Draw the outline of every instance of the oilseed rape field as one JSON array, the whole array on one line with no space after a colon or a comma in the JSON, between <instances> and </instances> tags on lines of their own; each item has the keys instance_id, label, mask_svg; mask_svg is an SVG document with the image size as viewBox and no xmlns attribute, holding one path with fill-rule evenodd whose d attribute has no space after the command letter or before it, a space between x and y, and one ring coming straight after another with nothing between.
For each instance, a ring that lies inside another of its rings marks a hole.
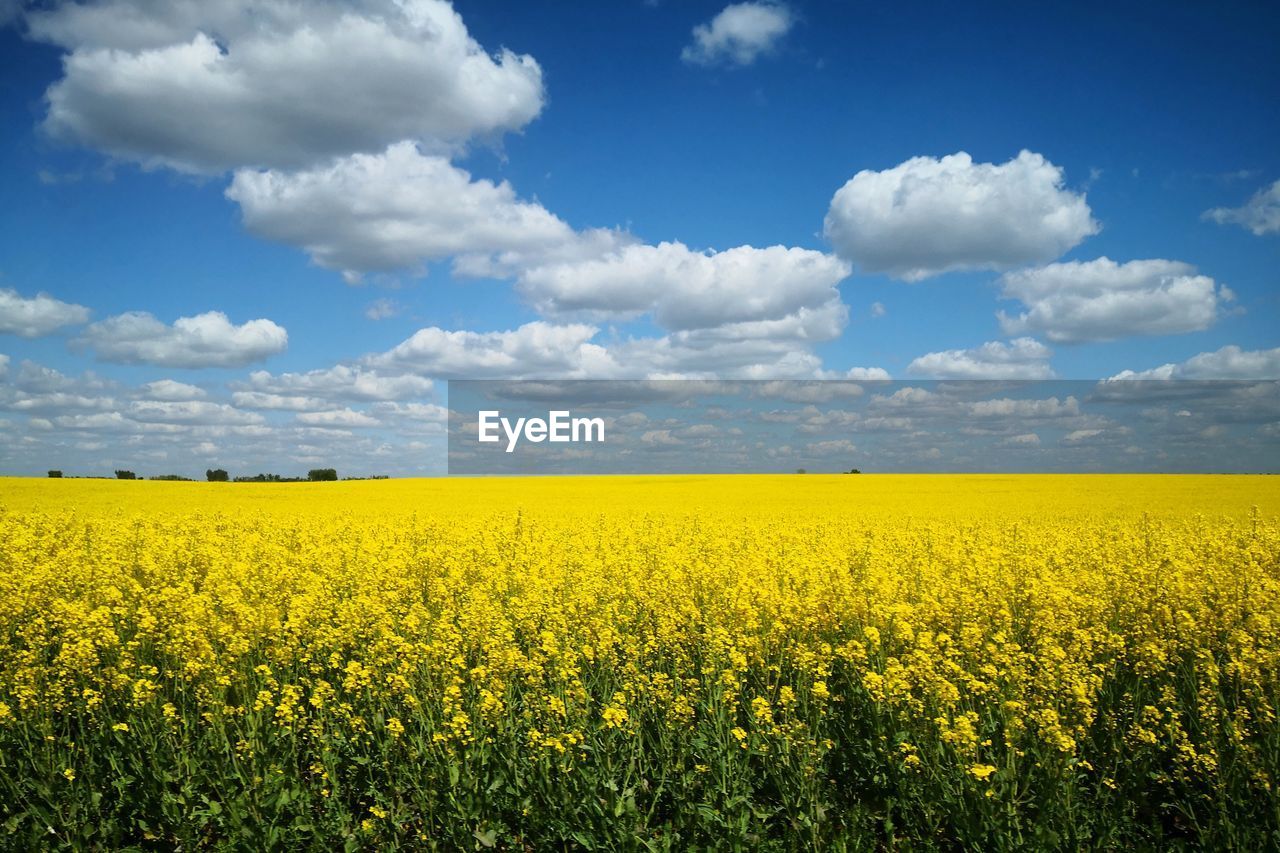
<instances>
[{"instance_id":1,"label":"oilseed rape field","mask_svg":"<svg viewBox=\"0 0 1280 853\"><path fill-rule=\"evenodd\" d=\"M1044 849L1280 846L1280 479L1257 476L792 476L456 479L274 485L2 479L0 494L0 846L16 848L409 849Z\"/></svg>"}]
</instances>

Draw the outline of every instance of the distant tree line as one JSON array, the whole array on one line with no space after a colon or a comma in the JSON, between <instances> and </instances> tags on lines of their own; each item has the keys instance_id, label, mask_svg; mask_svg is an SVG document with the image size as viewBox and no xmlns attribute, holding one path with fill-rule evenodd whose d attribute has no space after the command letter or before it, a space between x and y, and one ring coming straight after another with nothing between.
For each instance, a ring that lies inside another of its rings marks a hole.
<instances>
[{"instance_id":1,"label":"distant tree line","mask_svg":"<svg viewBox=\"0 0 1280 853\"><path fill-rule=\"evenodd\" d=\"M240 476L232 478L226 469L206 469L205 476L207 482L275 483L338 481L339 477L335 468L310 469L306 477L287 477L277 474L260 473L252 476ZM193 479L175 474L156 475L149 478L139 476L133 471L125 469L116 469L113 474L116 480L132 480L149 479L155 481L178 481L189 482ZM378 480L389 479L388 475L374 475L365 477L348 477L342 479L351 480ZM46 477L55 479L64 478L64 472L59 469L49 469ZM95 475L77 477L83 479L110 479L110 477Z\"/></svg>"}]
</instances>

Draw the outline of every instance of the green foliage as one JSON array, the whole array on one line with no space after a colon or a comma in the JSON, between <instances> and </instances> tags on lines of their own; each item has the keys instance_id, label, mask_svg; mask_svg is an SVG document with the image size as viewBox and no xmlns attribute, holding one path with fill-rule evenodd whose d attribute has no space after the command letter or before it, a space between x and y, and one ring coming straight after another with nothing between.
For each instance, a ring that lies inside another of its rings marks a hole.
<instances>
[{"instance_id":1,"label":"green foliage","mask_svg":"<svg viewBox=\"0 0 1280 853\"><path fill-rule=\"evenodd\" d=\"M321 469L313 469L308 472L308 480L313 481L338 481L338 476L336 470L332 468L323 468Z\"/></svg>"},{"instance_id":2,"label":"green foliage","mask_svg":"<svg viewBox=\"0 0 1280 853\"><path fill-rule=\"evenodd\" d=\"M809 850L936 849L1037 850L1198 848L1273 849L1280 827L1280 807L1267 781L1244 772L1239 745L1218 743L1224 766L1210 778L1180 772L1171 744L1137 751L1112 722L1166 690L1121 666L1113 674L1087 751L1097 766L1091 770L1050 748L1024 752L996 748L998 769L989 780L977 780L920 718L887 710L862 688L858 668L849 667L830 676L836 706L811 693L799 673L754 668L742 676L746 692L775 696L791 682L797 699L790 719L814 735L809 747L770 732L718 687L718 673L708 672L698 690L711 698L686 726L673 727L663 708L636 708L629 731L596 724L581 745L561 751L530 741L520 721L525 706L546 697L513 684L505 698L505 716L473 742L440 741L440 708L424 705L410 713L361 689L338 691L333 706L311 707L285 724L272 704L254 708L251 690L221 697L235 712L217 713L172 682L152 702L104 705L94 713L31 715L0 727L0 824L12 849L190 849ZM262 677L247 669L236 678L263 690L308 678L315 665L296 665ZM624 685L603 664L583 673L583 682L600 705ZM980 721L979 734L998 746L1007 732L1000 716ZM1275 772L1280 743L1272 726L1260 746ZM1197 676L1188 663L1183 700L1195 707ZM921 759L918 765L904 764L904 743ZM250 659L270 660L266 648ZM404 730L388 725L395 714Z\"/></svg>"},{"instance_id":3,"label":"green foliage","mask_svg":"<svg viewBox=\"0 0 1280 853\"><path fill-rule=\"evenodd\" d=\"M206 480L209 482L228 482L229 478L228 471L221 469L210 469L206 471Z\"/></svg>"}]
</instances>

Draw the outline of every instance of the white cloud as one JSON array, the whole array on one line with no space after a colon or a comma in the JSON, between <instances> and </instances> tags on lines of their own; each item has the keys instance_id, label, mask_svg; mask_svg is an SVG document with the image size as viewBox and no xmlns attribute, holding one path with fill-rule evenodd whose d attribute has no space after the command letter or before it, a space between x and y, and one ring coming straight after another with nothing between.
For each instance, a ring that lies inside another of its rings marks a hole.
<instances>
[{"instance_id":1,"label":"white cloud","mask_svg":"<svg viewBox=\"0 0 1280 853\"><path fill-rule=\"evenodd\" d=\"M432 403L411 403L380 402L372 406L375 413L383 419L417 424L435 428L431 432L439 432L439 428L447 424L448 418L448 408Z\"/></svg>"},{"instance_id":2,"label":"white cloud","mask_svg":"<svg viewBox=\"0 0 1280 853\"><path fill-rule=\"evenodd\" d=\"M693 42L684 48L681 55L684 62L702 65L724 63L742 66L750 65L760 57L774 51L778 43L794 25L795 19L789 8L779 3L761 2L742 2L727 6L707 23L697 25L692 32Z\"/></svg>"},{"instance_id":3,"label":"white cloud","mask_svg":"<svg viewBox=\"0 0 1280 853\"><path fill-rule=\"evenodd\" d=\"M1257 236L1280 231L1280 179L1269 186L1259 190L1240 208L1215 208L1203 213L1203 218L1222 224L1236 224L1247 229Z\"/></svg>"},{"instance_id":4,"label":"white cloud","mask_svg":"<svg viewBox=\"0 0 1280 853\"><path fill-rule=\"evenodd\" d=\"M417 268L423 263L459 255L505 253L532 255L574 244L579 236L564 222L537 203L521 201L510 184L475 179L443 157L422 153L413 142L400 142L377 154L357 154L311 170L293 172L238 170L225 194L240 205L245 228L257 236L303 248L319 266L342 271L351 282L365 272Z\"/></svg>"},{"instance_id":5,"label":"white cloud","mask_svg":"<svg viewBox=\"0 0 1280 853\"><path fill-rule=\"evenodd\" d=\"M56 370L24 359L5 385L0 387L0 408L27 413L58 413L69 409L84 410L100 410L112 408L116 405L115 394L122 390L118 385L89 372L77 377L68 376Z\"/></svg>"},{"instance_id":6,"label":"white cloud","mask_svg":"<svg viewBox=\"0 0 1280 853\"><path fill-rule=\"evenodd\" d=\"M851 382L831 381L810 381L778 380L760 383L748 388L753 396L766 399L778 399L796 403L826 403L835 400L850 400L860 398L864 392L861 386ZM733 393L734 385L728 385L729 392ZM812 413L816 414L817 410L812 408Z\"/></svg>"},{"instance_id":7,"label":"white cloud","mask_svg":"<svg viewBox=\"0 0 1280 853\"><path fill-rule=\"evenodd\" d=\"M880 318L885 316L887 312L886 307L881 302L877 301L872 303L870 310L871 316L874 318Z\"/></svg>"},{"instance_id":8,"label":"white cloud","mask_svg":"<svg viewBox=\"0 0 1280 853\"><path fill-rule=\"evenodd\" d=\"M323 410L335 404L322 398L249 391L237 391L232 394L232 403L238 408L247 409L305 412Z\"/></svg>"},{"instance_id":9,"label":"white cloud","mask_svg":"<svg viewBox=\"0 0 1280 853\"><path fill-rule=\"evenodd\" d=\"M263 417L255 413L241 411L229 405L198 400L173 401L142 400L133 402L124 412L132 420L149 423L225 425L263 424Z\"/></svg>"},{"instance_id":10,"label":"white cloud","mask_svg":"<svg viewBox=\"0 0 1280 853\"><path fill-rule=\"evenodd\" d=\"M0 379L7 378L10 358L7 354L0 354Z\"/></svg>"},{"instance_id":11,"label":"white cloud","mask_svg":"<svg viewBox=\"0 0 1280 853\"><path fill-rule=\"evenodd\" d=\"M732 333L745 337L775 337L783 334L823 341L838 335L847 316L835 286L850 273L849 265L833 256L801 248L743 246L719 252L695 252L677 241L655 245L630 245L597 259L541 266L525 271L518 279L518 290L545 316L574 315L598 319L630 319L646 313L666 329L684 331L737 325ZM773 329L753 324L774 324Z\"/></svg>"},{"instance_id":12,"label":"white cloud","mask_svg":"<svg viewBox=\"0 0 1280 853\"><path fill-rule=\"evenodd\" d=\"M876 381L889 380L892 378L886 369L876 367L872 368L864 367L853 367L845 372L844 378L855 380Z\"/></svg>"},{"instance_id":13,"label":"white cloud","mask_svg":"<svg viewBox=\"0 0 1280 853\"><path fill-rule=\"evenodd\" d=\"M975 348L951 350L929 353L913 360L906 369L913 375L939 379L1047 379L1054 375L1048 361L1053 353L1048 347L1029 337L1022 337L1009 342L989 342Z\"/></svg>"},{"instance_id":14,"label":"white cloud","mask_svg":"<svg viewBox=\"0 0 1280 853\"><path fill-rule=\"evenodd\" d=\"M74 343L92 349L101 361L129 364L144 363L168 367L191 368L243 366L282 352L287 346L288 337L285 329L268 319L255 319L239 325L232 324L224 313L213 311L190 317L180 317L170 327L147 312L127 312L90 325Z\"/></svg>"},{"instance_id":15,"label":"white cloud","mask_svg":"<svg viewBox=\"0 0 1280 853\"><path fill-rule=\"evenodd\" d=\"M275 375L262 370L251 373L242 390L273 396L311 397L327 400L354 401L390 401L423 397L432 394L433 382L423 377L399 372L386 373L357 366L336 365L331 367L300 373L286 373ZM262 408L293 408L289 405L267 405Z\"/></svg>"},{"instance_id":16,"label":"white cloud","mask_svg":"<svg viewBox=\"0 0 1280 853\"><path fill-rule=\"evenodd\" d=\"M684 442L679 437L673 436L670 430L663 429L661 430L651 430L643 432L640 437L640 441L646 445L662 447L672 447L682 445Z\"/></svg>"},{"instance_id":17,"label":"white cloud","mask_svg":"<svg viewBox=\"0 0 1280 853\"><path fill-rule=\"evenodd\" d=\"M1038 447L1042 442L1036 433L1023 433L1007 437L998 443L1002 446L1011 447Z\"/></svg>"},{"instance_id":18,"label":"white cloud","mask_svg":"<svg viewBox=\"0 0 1280 853\"><path fill-rule=\"evenodd\" d=\"M733 379L822 378L821 359L793 339L743 335L725 326L719 330L680 332L657 338L636 338L610 346L606 354L615 365L616 377L662 379Z\"/></svg>"},{"instance_id":19,"label":"white cloud","mask_svg":"<svg viewBox=\"0 0 1280 853\"><path fill-rule=\"evenodd\" d=\"M1233 379L1244 380L1265 380L1280 379L1280 348L1264 350L1246 351L1235 345L1227 345L1216 351L1201 353L1181 363L1170 363L1144 371L1125 370L1110 379L1115 380L1164 380L1175 379L1198 380Z\"/></svg>"},{"instance_id":20,"label":"white cloud","mask_svg":"<svg viewBox=\"0 0 1280 853\"><path fill-rule=\"evenodd\" d=\"M854 443L847 439L832 439L807 444L805 449L814 456L829 456L856 453L858 449Z\"/></svg>"},{"instance_id":21,"label":"white cloud","mask_svg":"<svg viewBox=\"0 0 1280 853\"><path fill-rule=\"evenodd\" d=\"M839 253L868 272L886 273L911 282L950 271L1006 268L1054 259L1100 229L1083 195L1072 192L1063 187L1063 171L1039 154L1025 150L1005 164L977 163L965 152L939 158L919 156L884 171L862 170L834 194L825 222L825 234Z\"/></svg>"},{"instance_id":22,"label":"white cloud","mask_svg":"<svg viewBox=\"0 0 1280 853\"><path fill-rule=\"evenodd\" d=\"M137 428L137 424L127 419L118 412L105 412L91 415L66 415L55 417L51 424L63 429L86 430L92 430L96 432L127 431Z\"/></svg>"},{"instance_id":23,"label":"white cloud","mask_svg":"<svg viewBox=\"0 0 1280 853\"><path fill-rule=\"evenodd\" d=\"M140 390L146 398L154 400L178 402L196 400L206 397L207 393L202 389L196 386L168 379L145 383Z\"/></svg>"},{"instance_id":24,"label":"white cloud","mask_svg":"<svg viewBox=\"0 0 1280 853\"><path fill-rule=\"evenodd\" d=\"M379 427L380 421L364 413L347 408L341 410L301 413L296 416L297 422L310 426L335 427Z\"/></svg>"},{"instance_id":25,"label":"white cloud","mask_svg":"<svg viewBox=\"0 0 1280 853\"><path fill-rule=\"evenodd\" d=\"M595 341L601 330L590 324L535 321L512 330L487 332L425 328L389 351L365 357L364 364L369 368L448 378L556 378L713 379L822 378L821 360L793 339L750 336L734 325L708 330L683 331L660 337L640 337L605 343Z\"/></svg>"},{"instance_id":26,"label":"white cloud","mask_svg":"<svg viewBox=\"0 0 1280 853\"><path fill-rule=\"evenodd\" d=\"M449 331L435 327L424 328L388 352L370 357L368 361L372 367L406 370L423 375L459 378L577 377L584 378L612 375L616 372L616 365L603 347L589 343L598 331L596 327L583 324L556 325L536 320L511 331L489 332Z\"/></svg>"},{"instance_id":27,"label":"white cloud","mask_svg":"<svg viewBox=\"0 0 1280 853\"><path fill-rule=\"evenodd\" d=\"M1067 444L1077 444L1102 434L1103 430L1099 429L1083 429L1079 430L1075 430L1069 433L1063 438L1063 442Z\"/></svg>"},{"instance_id":28,"label":"white cloud","mask_svg":"<svg viewBox=\"0 0 1280 853\"><path fill-rule=\"evenodd\" d=\"M64 326L82 324L88 321L90 313L89 309L80 305L63 302L44 293L28 298L11 289L0 289L0 332L31 338L46 335Z\"/></svg>"},{"instance_id":29,"label":"white cloud","mask_svg":"<svg viewBox=\"0 0 1280 853\"><path fill-rule=\"evenodd\" d=\"M1078 399L1072 395L1060 400L1056 397L1041 399L1026 399L998 398L964 403L964 409L971 417L1003 419L1014 418L1025 421L1047 419L1074 418L1080 416L1081 412Z\"/></svg>"},{"instance_id":30,"label":"white cloud","mask_svg":"<svg viewBox=\"0 0 1280 853\"><path fill-rule=\"evenodd\" d=\"M456 146L472 137L517 130L537 116L545 101L540 67L533 58L504 49L492 55L470 37L460 16L443 0L368 0L359 4L273 0L155 3L144 0L101 0L28 13L31 36L66 48L62 77L46 93L49 108L45 126L54 136L80 142L149 166L162 165L189 172L215 173L243 166L298 168L338 155L376 151L406 138L442 147Z\"/></svg>"},{"instance_id":31,"label":"white cloud","mask_svg":"<svg viewBox=\"0 0 1280 853\"><path fill-rule=\"evenodd\" d=\"M1029 310L1015 316L998 313L1003 332L1010 335L1038 332L1054 342L1104 341L1134 335L1156 335L1180 333L1206 329L1217 319L1222 303L1235 298L1228 288L1218 286L1212 278L1197 274L1193 265L1162 259L1138 260L1120 264L1103 257L1087 262L1075 261L1008 273L1002 277L1003 297L1021 301Z\"/></svg>"},{"instance_id":32,"label":"white cloud","mask_svg":"<svg viewBox=\"0 0 1280 853\"><path fill-rule=\"evenodd\" d=\"M366 318L375 321L392 318L403 312L403 306L395 300L388 298L378 298L367 306L364 313Z\"/></svg>"}]
</instances>

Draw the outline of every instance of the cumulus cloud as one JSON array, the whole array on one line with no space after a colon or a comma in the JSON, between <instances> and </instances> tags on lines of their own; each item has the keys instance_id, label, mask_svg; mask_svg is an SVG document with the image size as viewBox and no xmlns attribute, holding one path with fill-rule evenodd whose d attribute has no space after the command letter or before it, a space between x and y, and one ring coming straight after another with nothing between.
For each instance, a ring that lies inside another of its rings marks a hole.
<instances>
[{"instance_id":1,"label":"cumulus cloud","mask_svg":"<svg viewBox=\"0 0 1280 853\"><path fill-rule=\"evenodd\" d=\"M1223 303L1235 298L1228 288L1217 285L1211 277L1197 274L1195 267L1181 262L1159 259L1129 261L1122 264L1103 257L1087 262L1075 261L1008 273L1002 277L1003 297L1020 301L1029 309L1014 317L999 311L998 317L1005 334L1041 333L1053 342L1103 341L1134 335L1162 335L1202 330L1215 323Z\"/></svg>"},{"instance_id":2,"label":"cumulus cloud","mask_svg":"<svg viewBox=\"0 0 1280 853\"><path fill-rule=\"evenodd\" d=\"M178 402L198 400L208 396L204 390L196 386L168 379L164 379L146 383L141 387L141 391L146 398L153 400Z\"/></svg>"},{"instance_id":3,"label":"cumulus cloud","mask_svg":"<svg viewBox=\"0 0 1280 853\"><path fill-rule=\"evenodd\" d=\"M12 289L0 289L0 332L31 338L47 335L64 326L83 324L89 320L90 310L83 306L58 300L47 294L40 293L33 297L24 297Z\"/></svg>"},{"instance_id":4,"label":"cumulus cloud","mask_svg":"<svg viewBox=\"0 0 1280 853\"><path fill-rule=\"evenodd\" d=\"M1203 352L1181 363L1168 363L1152 369L1141 371L1125 370L1110 379L1115 380L1168 380L1172 379L1205 380L1233 379L1240 380L1267 380L1280 379L1280 348L1247 351L1235 345L1229 345L1212 352Z\"/></svg>"},{"instance_id":5,"label":"cumulus cloud","mask_svg":"<svg viewBox=\"0 0 1280 853\"><path fill-rule=\"evenodd\" d=\"M344 272L349 281L357 281L363 272L418 268L422 263L460 255L507 253L522 257L563 249L581 239L567 224L538 204L520 200L510 184L472 179L469 173L450 164L444 157L423 153L413 142L399 142L376 154L357 154L314 169L297 171L237 171L225 195L240 205L244 225L254 235L304 249L318 265ZM608 243L608 231L599 236Z\"/></svg>"},{"instance_id":6,"label":"cumulus cloud","mask_svg":"<svg viewBox=\"0 0 1280 853\"><path fill-rule=\"evenodd\" d=\"M1269 233L1280 232L1280 179L1269 186L1259 190L1240 208L1215 208L1204 212L1203 218L1221 224L1235 224L1248 229L1255 235L1260 236Z\"/></svg>"},{"instance_id":7,"label":"cumulus cloud","mask_svg":"<svg viewBox=\"0 0 1280 853\"><path fill-rule=\"evenodd\" d=\"M90 325L74 343L93 350L101 361L128 364L146 364L182 368L227 367L243 366L282 352L286 348L288 337L285 329L270 320L258 318L235 326L223 312L212 311L190 317L180 317L170 326L146 312L127 312Z\"/></svg>"},{"instance_id":8,"label":"cumulus cloud","mask_svg":"<svg viewBox=\"0 0 1280 853\"><path fill-rule=\"evenodd\" d=\"M541 70L534 58L503 49L492 55L470 37L460 16L443 0L370 0L357 4L278 0L154 3L143 0L100 0L96 2L60 4L26 15L31 36L64 48L63 76L47 90L48 113L43 126L56 137L76 141L149 166L161 165L188 172L215 173L244 166L298 168L352 152L374 152L402 139L415 139L445 150L470 138L520 129L538 115L545 101Z\"/></svg>"},{"instance_id":9,"label":"cumulus cloud","mask_svg":"<svg viewBox=\"0 0 1280 853\"><path fill-rule=\"evenodd\" d=\"M364 314L368 319L377 321L394 317L399 315L403 310L403 306L393 299L387 298L378 298L369 304L366 308Z\"/></svg>"},{"instance_id":10,"label":"cumulus cloud","mask_svg":"<svg viewBox=\"0 0 1280 853\"><path fill-rule=\"evenodd\" d=\"M177 401L142 400L131 403L123 413L133 420L144 423L241 425L263 423L263 416L250 412L245 412L225 404L199 400Z\"/></svg>"},{"instance_id":11,"label":"cumulus cloud","mask_svg":"<svg viewBox=\"0 0 1280 853\"><path fill-rule=\"evenodd\" d=\"M379 425L379 421L365 413L356 411L350 408L346 408L338 410L301 413L296 416L297 422L310 426L333 427L375 427Z\"/></svg>"},{"instance_id":12,"label":"cumulus cloud","mask_svg":"<svg viewBox=\"0 0 1280 853\"><path fill-rule=\"evenodd\" d=\"M659 337L637 337L604 343L596 341L601 329L591 324L535 321L511 330L486 332L424 328L389 351L364 358L363 362L368 368L447 378L476 379L484 378L713 379L819 378L824 375L818 357L788 338L756 337L729 326L708 330L682 331Z\"/></svg>"},{"instance_id":13,"label":"cumulus cloud","mask_svg":"<svg viewBox=\"0 0 1280 853\"><path fill-rule=\"evenodd\" d=\"M451 378L592 377L614 374L616 365L603 347L590 343L599 329L587 324L558 325L536 320L513 330L492 332L449 331L435 327L424 328L389 351L369 358L370 366L413 371L419 374Z\"/></svg>"},{"instance_id":14,"label":"cumulus cloud","mask_svg":"<svg viewBox=\"0 0 1280 853\"><path fill-rule=\"evenodd\" d=\"M661 337L632 339L610 346L607 351L616 377L662 379L730 379L821 378L823 373L820 359L795 339L752 336L739 329L724 327L719 330L680 332Z\"/></svg>"},{"instance_id":15,"label":"cumulus cloud","mask_svg":"<svg viewBox=\"0 0 1280 853\"><path fill-rule=\"evenodd\" d=\"M835 286L850 273L848 264L830 255L811 250L778 246L763 248L743 246L719 252L694 252L680 242L666 242L655 245L630 245L601 258L535 267L520 275L517 288L544 315L580 315L595 319L631 319L647 313L661 326L673 330L705 329L735 324L785 323L791 318L799 336L822 340L838 335L847 315Z\"/></svg>"},{"instance_id":16,"label":"cumulus cloud","mask_svg":"<svg viewBox=\"0 0 1280 853\"><path fill-rule=\"evenodd\" d=\"M861 170L834 195L825 221L825 234L840 254L868 272L885 273L910 282L951 271L1006 268L1054 259L1100 229L1083 195L1065 189L1062 169L1038 154L1025 150L1005 164L977 163L965 152L939 158L919 156L884 171Z\"/></svg>"},{"instance_id":17,"label":"cumulus cloud","mask_svg":"<svg viewBox=\"0 0 1280 853\"><path fill-rule=\"evenodd\" d=\"M724 251L696 251L677 241L647 246L626 232L604 229L577 231L537 203L521 200L509 184L475 179L440 156L425 153L412 143L399 143L378 154L359 154L313 169L294 172L240 170L226 194L240 204L245 225L253 234L304 248L317 264L342 271L350 282L374 270L420 269L423 263L453 258L455 275L513 278L520 294L548 321L544 328L567 328L574 323L629 320L647 316L675 334L671 338L647 339L628 347L633 373L707 371L720 364L731 370L781 370L774 375L812 374L816 368L806 350L811 343L837 338L848 319L836 285L850 273L849 264L832 255L802 248L742 246ZM558 375L581 368L573 363L578 354L590 360L599 353L587 350L547 367ZM799 354L777 352L785 343Z\"/></svg>"},{"instance_id":18,"label":"cumulus cloud","mask_svg":"<svg viewBox=\"0 0 1280 853\"><path fill-rule=\"evenodd\" d=\"M805 450L810 454L821 457L855 453L859 450L854 443L847 439L831 439L807 444Z\"/></svg>"},{"instance_id":19,"label":"cumulus cloud","mask_svg":"<svg viewBox=\"0 0 1280 853\"><path fill-rule=\"evenodd\" d=\"M428 396L432 391L434 382L421 376L398 372L387 373L358 366L336 365L331 367L299 373L272 374L261 370L251 373L247 382L239 386L246 393L242 399L255 401L260 404L268 397L292 397L298 400L309 398L333 401L393 401ZM291 408L291 405L257 405L261 408Z\"/></svg>"},{"instance_id":20,"label":"cumulus cloud","mask_svg":"<svg viewBox=\"0 0 1280 853\"><path fill-rule=\"evenodd\" d=\"M1053 351L1033 338L1024 337L1008 342L989 342L975 348L949 350L929 353L913 360L908 366L908 372L917 376L940 379L1047 379L1054 375L1049 363Z\"/></svg>"},{"instance_id":21,"label":"cumulus cloud","mask_svg":"<svg viewBox=\"0 0 1280 853\"><path fill-rule=\"evenodd\" d=\"M686 63L705 65L722 63L740 66L750 65L760 57L774 51L778 43L793 27L795 19L789 8L783 4L764 2L743 2L727 6L708 22L696 26L692 31L693 41L683 49L681 56Z\"/></svg>"}]
</instances>

